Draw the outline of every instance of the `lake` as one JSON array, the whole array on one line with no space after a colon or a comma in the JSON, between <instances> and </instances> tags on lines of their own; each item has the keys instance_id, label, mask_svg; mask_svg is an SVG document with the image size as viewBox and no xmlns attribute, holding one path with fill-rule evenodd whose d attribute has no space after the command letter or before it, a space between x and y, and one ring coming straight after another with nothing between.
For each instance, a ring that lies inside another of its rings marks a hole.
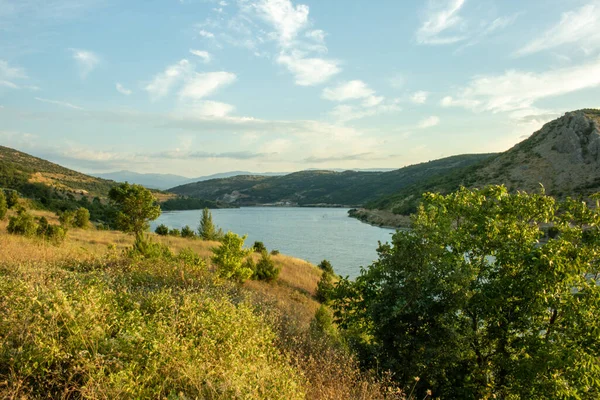
<instances>
[{"instance_id":1,"label":"lake","mask_svg":"<svg viewBox=\"0 0 600 400\"><path fill-rule=\"evenodd\" d=\"M269 250L276 249L284 254L307 260L316 265L324 259L329 259L338 275L355 277L359 274L361 266L367 266L377 259L376 249L379 241L385 242L390 241L395 230L371 226L347 216L348 208L259 207L243 207L235 209L212 209L213 222L225 232L231 231L241 235L247 234L246 247L250 246L256 241L262 241ZM158 224L164 224L171 228L180 228L187 225L197 230L202 210L197 210L165 212L151 225L152 232Z\"/></svg>"}]
</instances>

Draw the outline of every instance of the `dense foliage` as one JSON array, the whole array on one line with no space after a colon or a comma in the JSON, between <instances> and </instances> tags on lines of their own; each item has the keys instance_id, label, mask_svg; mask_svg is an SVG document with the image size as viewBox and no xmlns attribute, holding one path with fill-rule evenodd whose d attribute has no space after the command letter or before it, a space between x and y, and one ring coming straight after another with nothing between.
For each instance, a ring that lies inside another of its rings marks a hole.
<instances>
[{"instance_id":1,"label":"dense foliage","mask_svg":"<svg viewBox=\"0 0 600 400\"><path fill-rule=\"evenodd\" d=\"M546 399L551 398L598 398L600 394L600 318L600 288L597 284L600 252L600 209L572 200L561 202L543 194L509 193L504 187L495 186L482 190L462 189L450 195L427 194L414 218L412 231L398 231L393 238L393 243L379 246L379 259L353 281L342 280L336 290L333 305L339 322L366 364L391 370L403 384L408 385L420 376L416 392L422 398L430 388L434 396L465 399L496 398ZM544 238L543 224L552 224L556 231L555 238Z\"/></svg>"},{"instance_id":2,"label":"dense foliage","mask_svg":"<svg viewBox=\"0 0 600 400\"><path fill-rule=\"evenodd\" d=\"M133 233L137 236L141 236L145 231L149 229L149 222L159 217L161 212L160 207L156 204L156 200L149 190L140 185L124 183L112 188L109 192L109 197L114 204L118 211L116 218L117 227L121 230L127 233Z\"/></svg>"},{"instance_id":3,"label":"dense foliage","mask_svg":"<svg viewBox=\"0 0 600 400\"><path fill-rule=\"evenodd\" d=\"M178 198L169 199L165 201L160 203L160 206L163 211L186 210L197 210L207 208L217 208L219 207L217 203L213 201L195 198L183 197L176 197Z\"/></svg>"},{"instance_id":4,"label":"dense foliage","mask_svg":"<svg viewBox=\"0 0 600 400\"><path fill-rule=\"evenodd\" d=\"M208 208L204 208L201 217L198 228L198 235L201 239L206 240L221 240L223 237L223 233L221 229L216 227L213 222L212 218L212 214Z\"/></svg>"},{"instance_id":5,"label":"dense foliage","mask_svg":"<svg viewBox=\"0 0 600 400\"><path fill-rule=\"evenodd\" d=\"M0 192L0 220L2 220L5 218L8 208L8 207L5 194L4 193L1 189Z\"/></svg>"},{"instance_id":6,"label":"dense foliage","mask_svg":"<svg viewBox=\"0 0 600 400\"><path fill-rule=\"evenodd\" d=\"M256 264L253 275L253 279L266 281L269 282L276 280L280 273L281 268L277 266L269 254L266 249L261 252L261 257Z\"/></svg>"},{"instance_id":7,"label":"dense foliage","mask_svg":"<svg viewBox=\"0 0 600 400\"><path fill-rule=\"evenodd\" d=\"M231 232L227 232L221 241L220 246L214 248L211 260L217 266L217 274L223 278L239 282L243 282L253 276L254 271L244 263L244 259L251 253L251 249L244 249L243 247L246 236L241 237L236 234Z\"/></svg>"}]
</instances>

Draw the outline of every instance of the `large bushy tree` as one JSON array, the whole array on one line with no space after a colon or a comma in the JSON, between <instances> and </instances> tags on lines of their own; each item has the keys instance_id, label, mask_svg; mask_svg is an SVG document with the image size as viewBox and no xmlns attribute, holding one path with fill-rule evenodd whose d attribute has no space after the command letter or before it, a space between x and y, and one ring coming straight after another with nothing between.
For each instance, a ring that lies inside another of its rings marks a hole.
<instances>
[{"instance_id":1,"label":"large bushy tree","mask_svg":"<svg viewBox=\"0 0 600 400\"><path fill-rule=\"evenodd\" d=\"M500 185L480 190L462 189L450 195L426 194L413 222L413 230L396 232L391 243L379 246L379 259L353 281L343 280L337 287L333 304L337 319L365 362L392 371L399 380L407 385L419 376L417 391L422 398L430 388L434 397L469 399L509 398L513 399L584 398L600 398L600 288L597 284L600 249L600 210L574 200L559 202L543 194L510 193ZM543 234L551 225L555 234L550 239Z\"/></svg>"},{"instance_id":2,"label":"large bushy tree","mask_svg":"<svg viewBox=\"0 0 600 400\"><path fill-rule=\"evenodd\" d=\"M118 229L128 233L134 233L138 238L142 238L145 231L149 229L149 222L159 217L161 212L160 208L155 198L149 190L142 186L137 184L122 183L118 186L113 187L109 192L109 197L118 210L116 218L116 222Z\"/></svg>"}]
</instances>

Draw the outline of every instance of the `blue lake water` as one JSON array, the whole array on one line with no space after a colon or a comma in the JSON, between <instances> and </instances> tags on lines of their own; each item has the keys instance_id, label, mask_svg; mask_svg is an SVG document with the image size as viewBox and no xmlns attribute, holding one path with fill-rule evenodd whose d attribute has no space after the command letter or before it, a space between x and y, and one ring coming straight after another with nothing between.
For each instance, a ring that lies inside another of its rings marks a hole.
<instances>
[{"instance_id":1,"label":"blue lake water","mask_svg":"<svg viewBox=\"0 0 600 400\"><path fill-rule=\"evenodd\" d=\"M244 207L236 209L220 209L212 210L213 222L225 232L231 231L241 235L247 235L246 244L249 248L255 241L262 241L269 250L276 249L284 254L304 259L316 264L325 259L330 260L337 274L344 276L357 277L361 266L367 266L377 259L376 249L379 241L386 242L391 240L391 236L395 231L391 229L374 227L347 216L348 208L311 208L289 207ZM180 228L187 225L197 230L202 210L164 212L151 226L152 231L158 224L164 224L171 228Z\"/></svg>"}]
</instances>

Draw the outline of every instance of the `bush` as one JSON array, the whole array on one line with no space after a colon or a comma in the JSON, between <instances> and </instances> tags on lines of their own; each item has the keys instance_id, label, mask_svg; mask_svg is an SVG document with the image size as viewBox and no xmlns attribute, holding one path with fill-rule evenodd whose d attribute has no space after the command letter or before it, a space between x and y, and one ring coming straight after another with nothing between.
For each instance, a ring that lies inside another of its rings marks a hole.
<instances>
[{"instance_id":1,"label":"bush","mask_svg":"<svg viewBox=\"0 0 600 400\"><path fill-rule=\"evenodd\" d=\"M276 266L269 254L266 250L261 253L261 258L256 265L256 268L254 272L253 279L260 280L268 281L268 282L276 280L279 275L281 268Z\"/></svg>"},{"instance_id":2,"label":"bush","mask_svg":"<svg viewBox=\"0 0 600 400\"><path fill-rule=\"evenodd\" d=\"M323 260L322 262L318 264L318 267L323 271L326 273L333 275L334 275L334 270L331 264L328 260Z\"/></svg>"},{"instance_id":3,"label":"bush","mask_svg":"<svg viewBox=\"0 0 600 400\"><path fill-rule=\"evenodd\" d=\"M177 256L177 259L183 262L186 266L197 267L206 267L206 262L195 252L189 248L183 248Z\"/></svg>"},{"instance_id":4,"label":"bush","mask_svg":"<svg viewBox=\"0 0 600 400\"><path fill-rule=\"evenodd\" d=\"M322 303L326 303L330 301L334 290L333 275L327 272L323 272L320 280L317 285L316 296L317 300Z\"/></svg>"},{"instance_id":5,"label":"bush","mask_svg":"<svg viewBox=\"0 0 600 400\"><path fill-rule=\"evenodd\" d=\"M243 282L252 276L254 271L245 264L244 259L250 254L251 250L245 249L243 247L246 236L241 237L229 231L224 237L220 246L212 249L213 255L211 259L217 268L217 273L220 277L233 280L239 282Z\"/></svg>"},{"instance_id":6,"label":"bush","mask_svg":"<svg viewBox=\"0 0 600 400\"><path fill-rule=\"evenodd\" d=\"M181 229L181 237L186 238L195 238L196 235L195 234L194 230L193 230L187 225Z\"/></svg>"},{"instance_id":7,"label":"bush","mask_svg":"<svg viewBox=\"0 0 600 400\"><path fill-rule=\"evenodd\" d=\"M336 327L333 322L334 321L332 312L326 305L321 305L317 311L314 317L311 321L310 326L310 332L313 337L324 337L330 340L339 342L339 334Z\"/></svg>"},{"instance_id":8,"label":"bush","mask_svg":"<svg viewBox=\"0 0 600 400\"><path fill-rule=\"evenodd\" d=\"M14 190L10 190L6 191L6 198L7 206L10 210L11 209L19 204L19 197L16 191Z\"/></svg>"},{"instance_id":9,"label":"bush","mask_svg":"<svg viewBox=\"0 0 600 400\"><path fill-rule=\"evenodd\" d=\"M66 210L60 213L59 214L59 221L61 225L65 228L69 228L74 226L75 220L75 212Z\"/></svg>"},{"instance_id":10,"label":"bush","mask_svg":"<svg viewBox=\"0 0 600 400\"><path fill-rule=\"evenodd\" d=\"M174 229L170 229L168 233L170 235L168 236L173 236L180 237L181 235L181 231L179 229L173 228Z\"/></svg>"},{"instance_id":11,"label":"bush","mask_svg":"<svg viewBox=\"0 0 600 400\"><path fill-rule=\"evenodd\" d=\"M274 256L278 255L280 254L279 250L273 249L270 254Z\"/></svg>"},{"instance_id":12,"label":"bush","mask_svg":"<svg viewBox=\"0 0 600 400\"><path fill-rule=\"evenodd\" d=\"M4 194L4 192L0 190L0 220L2 220L5 218L8 208L6 197Z\"/></svg>"},{"instance_id":13,"label":"bush","mask_svg":"<svg viewBox=\"0 0 600 400\"><path fill-rule=\"evenodd\" d=\"M75 227L85 229L89 227L90 215L90 213L88 209L83 207L79 207L76 211L74 217L74 221L73 223Z\"/></svg>"},{"instance_id":14,"label":"bush","mask_svg":"<svg viewBox=\"0 0 600 400\"><path fill-rule=\"evenodd\" d=\"M128 250L127 255L131 258L160 259L165 259L170 260L174 258L174 255L168 246L158 243L153 242L148 238L147 238L142 235L138 235L132 247Z\"/></svg>"},{"instance_id":15,"label":"bush","mask_svg":"<svg viewBox=\"0 0 600 400\"><path fill-rule=\"evenodd\" d=\"M262 253L263 251L267 251L267 250L263 242L261 241L255 241L253 247L254 252Z\"/></svg>"},{"instance_id":16,"label":"bush","mask_svg":"<svg viewBox=\"0 0 600 400\"><path fill-rule=\"evenodd\" d=\"M165 236L169 234L169 229L166 225L162 224L161 224L157 226L155 230L155 233L162 236Z\"/></svg>"},{"instance_id":17,"label":"bush","mask_svg":"<svg viewBox=\"0 0 600 400\"><path fill-rule=\"evenodd\" d=\"M19 209L16 216L10 217L9 222L7 229L8 233L21 235L29 237L32 237L36 235L38 227L33 216L24 209Z\"/></svg>"},{"instance_id":18,"label":"bush","mask_svg":"<svg viewBox=\"0 0 600 400\"><path fill-rule=\"evenodd\" d=\"M63 243L66 237L67 230L62 227L58 225L50 225L44 217L42 217L38 226L37 233L38 236L53 243L58 244Z\"/></svg>"}]
</instances>

